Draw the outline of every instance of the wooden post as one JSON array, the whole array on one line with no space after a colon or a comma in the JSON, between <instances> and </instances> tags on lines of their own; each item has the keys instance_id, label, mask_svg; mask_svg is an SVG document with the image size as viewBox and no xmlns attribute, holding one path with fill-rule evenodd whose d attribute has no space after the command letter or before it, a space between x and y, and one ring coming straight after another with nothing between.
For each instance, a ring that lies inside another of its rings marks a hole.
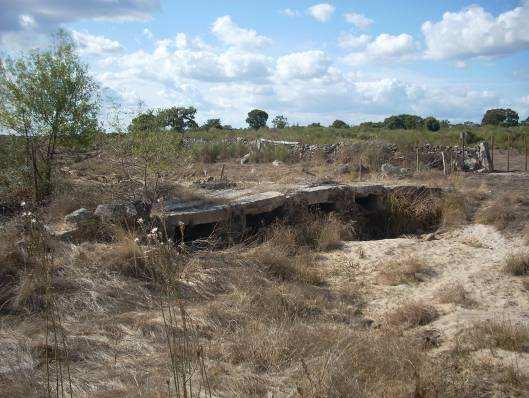
<instances>
[{"instance_id":1,"label":"wooden post","mask_svg":"<svg viewBox=\"0 0 529 398\"><path fill-rule=\"evenodd\" d=\"M494 135L491 135L490 140L490 145L491 163L491 170L494 171L494 146L495 144Z\"/></svg>"},{"instance_id":2,"label":"wooden post","mask_svg":"<svg viewBox=\"0 0 529 398\"><path fill-rule=\"evenodd\" d=\"M220 180L222 180L224 175L224 170L225 166L223 163L222 166L220 174Z\"/></svg>"},{"instance_id":3,"label":"wooden post","mask_svg":"<svg viewBox=\"0 0 529 398\"><path fill-rule=\"evenodd\" d=\"M527 161L529 157L529 151L527 147L527 135L526 133L523 137L523 144L525 155L525 171L527 171Z\"/></svg>"},{"instance_id":4,"label":"wooden post","mask_svg":"<svg viewBox=\"0 0 529 398\"><path fill-rule=\"evenodd\" d=\"M466 142L465 137L463 137L462 140L462 167L463 171L465 170L465 166L466 152L465 148Z\"/></svg>"},{"instance_id":5,"label":"wooden post","mask_svg":"<svg viewBox=\"0 0 529 398\"><path fill-rule=\"evenodd\" d=\"M416 149L416 170L418 174L420 171L420 165L419 150L419 146L417 146Z\"/></svg>"},{"instance_id":6,"label":"wooden post","mask_svg":"<svg viewBox=\"0 0 529 398\"><path fill-rule=\"evenodd\" d=\"M443 150L441 153L443 165L443 171L445 177L447 174L447 169L446 167L445 154Z\"/></svg>"},{"instance_id":7,"label":"wooden post","mask_svg":"<svg viewBox=\"0 0 529 398\"><path fill-rule=\"evenodd\" d=\"M511 137L509 133L508 137L508 141L507 156L507 172L511 171L510 170L510 160L511 142Z\"/></svg>"}]
</instances>

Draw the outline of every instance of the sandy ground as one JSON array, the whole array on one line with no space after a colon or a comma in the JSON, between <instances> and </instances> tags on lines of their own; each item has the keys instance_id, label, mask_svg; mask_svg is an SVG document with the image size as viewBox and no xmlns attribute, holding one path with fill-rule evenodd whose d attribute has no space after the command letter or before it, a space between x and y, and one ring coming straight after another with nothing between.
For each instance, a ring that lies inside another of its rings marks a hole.
<instances>
[{"instance_id":1,"label":"sandy ground","mask_svg":"<svg viewBox=\"0 0 529 398\"><path fill-rule=\"evenodd\" d=\"M423 328L439 331L442 343L439 350L452 348L457 336L476 321L487 320L498 320L503 322L524 323L529 322L529 291L525 290L521 279L504 273L501 269L507 256L518 251L529 250L521 238L507 238L493 227L476 224L435 236L436 240L426 241L416 237L346 243L342 250L327 254L325 263L331 272L330 283L338 285L356 283L363 290L366 297L365 315L377 322L382 322L384 313L405 302L418 301L434 305L440 313L440 318ZM414 256L424 261L429 269L424 273L422 282L390 286L381 281L380 274L387 262L408 256ZM466 308L453 304L440 304L438 294L440 288L460 281L477 305L471 308ZM516 359L526 363L525 369L529 372L529 352Z\"/></svg>"}]
</instances>

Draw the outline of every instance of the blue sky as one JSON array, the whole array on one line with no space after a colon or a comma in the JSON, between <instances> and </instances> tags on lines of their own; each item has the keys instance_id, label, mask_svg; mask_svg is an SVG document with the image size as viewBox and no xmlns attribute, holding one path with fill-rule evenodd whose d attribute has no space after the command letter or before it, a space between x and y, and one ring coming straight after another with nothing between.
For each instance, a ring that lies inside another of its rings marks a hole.
<instances>
[{"instance_id":1,"label":"blue sky","mask_svg":"<svg viewBox=\"0 0 529 398\"><path fill-rule=\"evenodd\" d=\"M61 26L69 30L77 41L83 58L102 87L128 109L134 110L140 99L149 107L180 105L197 106L199 120L217 117L234 126L243 126L246 113L255 106L266 110L272 115L285 114L291 122L306 123L317 121L330 123L337 118L353 123L369 120L380 120L389 115L404 112L459 121L470 120L479 121L485 110L494 107L512 107L525 119L529 114L529 0L446 1L391 0L324 1L211 1L197 0L190 2L147 0L0 0L0 49L8 53L45 44L49 33Z\"/></svg>"}]
</instances>

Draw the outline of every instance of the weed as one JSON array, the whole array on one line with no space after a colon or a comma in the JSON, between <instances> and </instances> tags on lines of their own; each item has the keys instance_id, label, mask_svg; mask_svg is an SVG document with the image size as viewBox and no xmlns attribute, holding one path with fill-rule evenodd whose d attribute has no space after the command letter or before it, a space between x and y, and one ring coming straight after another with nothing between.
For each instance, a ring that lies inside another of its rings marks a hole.
<instances>
[{"instance_id":1,"label":"weed","mask_svg":"<svg viewBox=\"0 0 529 398\"><path fill-rule=\"evenodd\" d=\"M529 253L520 253L508 256L505 262L503 269L504 272L511 274L515 276L524 276L529 275Z\"/></svg>"},{"instance_id":2,"label":"weed","mask_svg":"<svg viewBox=\"0 0 529 398\"><path fill-rule=\"evenodd\" d=\"M415 257L407 257L402 259L389 262L382 267L384 267L381 273L381 278L385 284L396 285L404 283L414 283L422 281L424 279L419 275L425 274L427 267L424 261Z\"/></svg>"},{"instance_id":3,"label":"weed","mask_svg":"<svg viewBox=\"0 0 529 398\"><path fill-rule=\"evenodd\" d=\"M387 314L386 319L387 324L393 326L400 326L408 329L429 324L430 323L439 317L439 313L433 306L419 302L409 302L395 309Z\"/></svg>"}]
</instances>

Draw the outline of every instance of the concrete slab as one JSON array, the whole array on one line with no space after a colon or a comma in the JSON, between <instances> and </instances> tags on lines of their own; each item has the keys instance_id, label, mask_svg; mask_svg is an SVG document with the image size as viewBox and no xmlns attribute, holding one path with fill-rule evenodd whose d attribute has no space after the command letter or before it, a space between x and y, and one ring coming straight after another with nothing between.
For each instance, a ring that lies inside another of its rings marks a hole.
<instances>
[{"instance_id":1,"label":"concrete slab","mask_svg":"<svg viewBox=\"0 0 529 398\"><path fill-rule=\"evenodd\" d=\"M279 192L266 192L244 197L243 197L233 203L232 206L241 210L242 214L247 215L252 215L268 213L273 211L282 206L286 201L286 196Z\"/></svg>"}]
</instances>

